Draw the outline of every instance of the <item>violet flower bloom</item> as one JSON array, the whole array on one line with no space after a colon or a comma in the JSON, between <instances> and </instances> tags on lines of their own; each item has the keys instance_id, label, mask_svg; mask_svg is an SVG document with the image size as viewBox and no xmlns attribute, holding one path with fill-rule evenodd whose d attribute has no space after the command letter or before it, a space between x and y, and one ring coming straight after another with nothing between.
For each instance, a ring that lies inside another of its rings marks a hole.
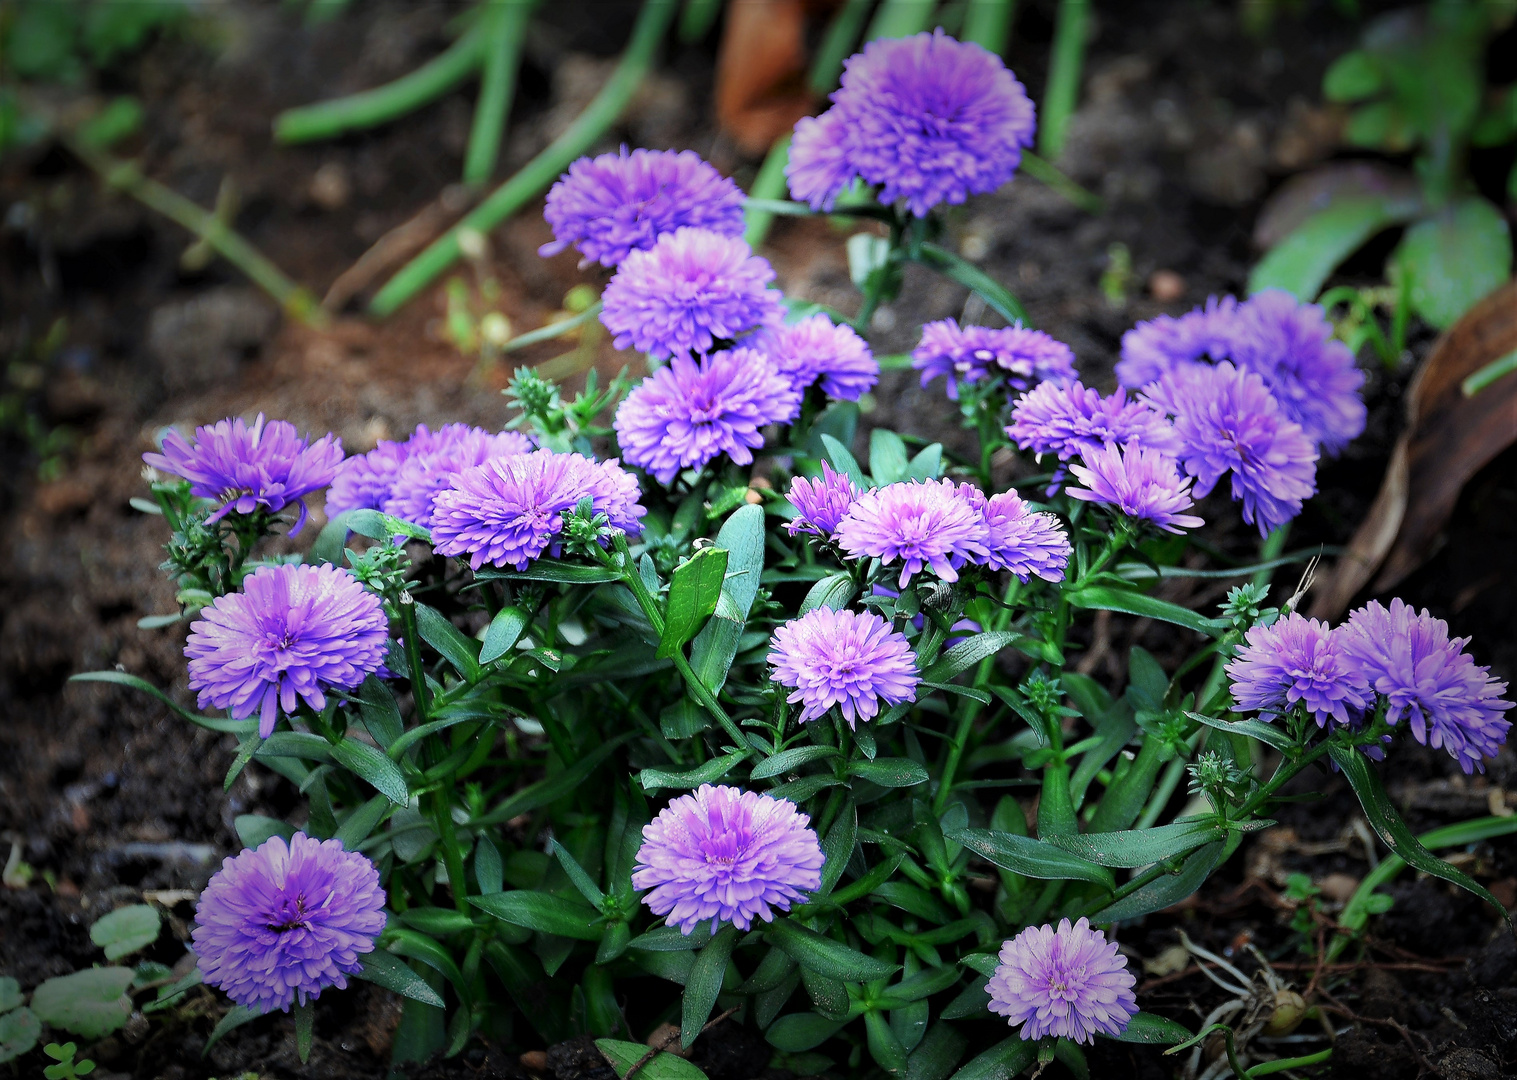
<instances>
[{"instance_id":1,"label":"violet flower bloom","mask_svg":"<svg viewBox=\"0 0 1517 1080\"><path fill-rule=\"evenodd\" d=\"M794 690L786 700L803 703L800 724L819 718L836 704L852 729L859 720L872 720L878 715L881 700L891 706L915 700L915 691L920 679L913 651L907 639L880 615L872 612L836 611L824 606L775 628L768 660L774 669L774 682Z\"/></svg>"},{"instance_id":2,"label":"violet flower bloom","mask_svg":"<svg viewBox=\"0 0 1517 1080\"><path fill-rule=\"evenodd\" d=\"M197 689L199 706L227 709L235 720L259 714L259 736L266 738L274 731L280 711L292 715L302 698L316 712L326 706L326 689L351 689L382 666L389 642L388 621L378 597L367 591L348 570L329 564L319 566L282 564L260 568L245 578L241 592L219 596L192 624L185 648L192 691Z\"/></svg>"},{"instance_id":3,"label":"violet flower bloom","mask_svg":"<svg viewBox=\"0 0 1517 1080\"><path fill-rule=\"evenodd\" d=\"M276 514L291 503L298 503L299 515L289 535L298 533L308 518L304 496L329 485L343 459L341 440L330 434L312 444L301 437L293 424L283 421L266 422L262 412L251 426L238 417L197 428L193 445L174 429L164 436L161 453L147 453L142 456L147 465L190 481L192 495L221 503L208 520L214 523L233 511L247 516L260 508Z\"/></svg>"},{"instance_id":4,"label":"violet flower bloom","mask_svg":"<svg viewBox=\"0 0 1517 1080\"><path fill-rule=\"evenodd\" d=\"M1083 464L1070 464L1070 471L1085 487L1070 487L1065 492L1072 498L1109 505L1130 518L1151 523L1161 529L1174 533L1202 526L1202 518L1183 513L1194 505L1189 490L1192 480L1182 477L1175 459L1157 450L1135 442L1124 449L1112 444L1083 454Z\"/></svg>"},{"instance_id":5,"label":"violet flower bloom","mask_svg":"<svg viewBox=\"0 0 1517 1080\"><path fill-rule=\"evenodd\" d=\"M1122 391L1106 397L1078 382L1067 385L1044 382L1019 398L1012 409L1012 422L1004 431L1019 447L1039 455L1052 454L1062 462L1113 443L1124 445L1136 442L1173 456L1181 451L1180 440L1168 418L1152 404L1143 400L1129 400Z\"/></svg>"},{"instance_id":6,"label":"violet flower bloom","mask_svg":"<svg viewBox=\"0 0 1517 1080\"><path fill-rule=\"evenodd\" d=\"M1031 1042L1050 1036L1070 1039L1078 1043L1093 1043L1095 1034L1117 1037L1125 1030L1138 1009L1133 988L1136 982L1116 944L1082 917L1073 926L1066 917L1055 929L1052 925L1029 927L1001 947L998 966L986 986L991 1011L1006 1017L1012 1026L1021 1024L1020 1037Z\"/></svg>"},{"instance_id":7,"label":"violet flower bloom","mask_svg":"<svg viewBox=\"0 0 1517 1080\"><path fill-rule=\"evenodd\" d=\"M1289 293L1277 289L1260 292L1239 307L1232 328L1231 359L1239 366L1259 373L1285 413L1326 453L1334 456L1365 429L1367 411L1360 392L1365 379L1347 345L1333 338L1333 329L1320 305L1301 303Z\"/></svg>"},{"instance_id":8,"label":"violet flower bloom","mask_svg":"<svg viewBox=\"0 0 1517 1080\"><path fill-rule=\"evenodd\" d=\"M621 471L614 462L597 463L579 454L539 450L532 453L496 458L457 474L450 488L437 496L432 522L433 551L444 556L468 556L472 570L486 564L523 570L552 547L556 553L565 518L585 498L591 499L592 513L605 513L613 526L634 533L640 531L638 520L646 511L637 501L636 479Z\"/></svg>"},{"instance_id":9,"label":"violet flower bloom","mask_svg":"<svg viewBox=\"0 0 1517 1080\"><path fill-rule=\"evenodd\" d=\"M1072 549L1062 523L1051 513L1031 510L1017 492L1009 491L986 497L977 487L966 483L959 486L960 495L977 508L986 526L987 556L973 560L994 570L1009 570L1024 583L1034 574L1048 581L1062 581Z\"/></svg>"},{"instance_id":10,"label":"violet flower bloom","mask_svg":"<svg viewBox=\"0 0 1517 1080\"><path fill-rule=\"evenodd\" d=\"M717 339L733 340L753 329L780 322L784 310L777 292L766 287L776 275L767 260L753 255L744 239L702 229L686 227L661 235L651 249L629 253L604 291L601 321L613 335L616 349L632 348L658 358L709 352Z\"/></svg>"},{"instance_id":11,"label":"violet flower bloom","mask_svg":"<svg viewBox=\"0 0 1517 1080\"><path fill-rule=\"evenodd\" d=\"M821 478L794 477L785 497L800 513L785 526L791 536L807 532L825 539L830 537L861 493L850 477L833 470L830 464L823 461Z\"/></svg>"},{"instance_id":12,"label":"violet flower bloom","mask_svg":"<svg viewBox=\"0 0 1517 1080\"><path fill-rule=\"evenodd\" d=\"M256 848L225 859L198 899L192 949L206 984L222 989L233 1002L259 1013L290 1010L293 1003L304 1005L328 987L346 988L346 976L362 970L361 956L372 951L387 922L383 909L387 897L374 864L362 854L345 851L340 840L319 841L297 831L289 842L275 835Z\"/></svg>"},{"instance_id":13,"label":"violet flower bloom","mask_svg":"<svg viewBox=\"0 0 1517 1080\"><path fill-rule=\"evenodd\" d=\"M453 479L463 471L491 459L529 453L536 448L527 436L514 430L492 433L460 423L453 423L423 437L421 428L407 445L408 453L398 469L388 497L380 507L384 512L427 529L431 527L436 497L451 486Z\"/></svg>"},{"instance_id":14,"label":"violet flower bloom","mask_svg":"<svg viewBox=\"0 0 1517 1080\"><path fill-rule=\"evenodd\" d=\"M1450 638L1448 624L1424 609L1420 613L1397 597L1388 609L1375 600L1351 614L1348 622L1338 629L1346 660L1386 702L1385 719L1393 725L1406 718L1418 743L1447 749L1467 775L1478 769L1484 773L1483 758L1496 756L1512 725L1503 715L1514 704L1502 697L1508 685L1490 676L1488 667L1476 665L1465 649L1469 638Z\"/></svg>"},{"instance_id":15,"label":"violet flower bloom","mask_svg":"<svg viewBox=\"0 0 1517 1080\"><path fill-rule=\"evenodd\" d=\"M689 225L736 238L744 233L743 192L692 151L627 150L624 145L619 152L577 159L547 194L544 215L556 238L538 250L541 256L553 256L573 245L578 247L586 262L597 261L608 268L620 264L632 250L649 250L661 235Z\"/></svg>"},{"instance_id":16,"label":"violet flower bloom","mask_svg":"<svg viewBox=\"0 0 1517 1080\"><path fill-rule=\"evenodd\" d=\"M410 455L428 445L434 437L426 425L420 425L405 443L382 439L372 451L347 458L338 468L325 500L326 512L329 518L358 509L381 509L389 498L401 468Z\"/></svg>"},{"instance_id":17,"label":"violet flower bloom","mask_svg":"<svg viewBox=\"0 0 1517 1080\"><path fill-rule=\"evenodd\" d=\"M1204 499L1223 476L1231 473L1232 498L1243 501L1243 520L1257 525L1262 536L1301 513L1303 501L1314 493L1318 455L1315 445L1298 424L1290 421L1259 375L1225 361L1216 365L1174 369L1143 393L1172 416L1182 447L1180 459L1187 472L1196 478L1195 496Z\"/></svg>"},{"instance_id":18,"label":"violet flower bloom","mask_svg":"<svg viewBox=\"0 0 1517 1080\"><path fill-rule=\"evenodd\" d=\"M1013 389L1024 390L1038 382L1049 381L1062 384L1076 379L1073 352L1068 346L1045 333L1016 325L996 329L980 326L960 327L951 317L923 325L920 343L912 352L912 366L922 372L920 385L925 386L940 375L947 378L947 393L950 399L958 400L958 382L973 382L986 377L1003 376Z\"/></svg>"},{"instance_id":19,"label":"violet flower bloom","mask_svg":"<svg viewBox=\"0 0 1517 1080\"><path fill-rule=\"evenodd\" d=\"M878 382L879 366L867 344L850 326L833 324L826 314L819 312L793 323L770 327L744 343L758 349L770 358L776 370L802 394L819 380L824 393L832 399L856 401Z\"/></svg>"},{"instance_id":20,"label":"violet flower bloom","mask_svg":"<svg viewBox=\"0 0 1517 1080\"><path fill-rule=\"evenodd\" d=\"M1332 721L1341 726L1350 726L1373 698L1365 678L1344 654L1341 632L1331 630L1327 624L1292 612L1268 626L1253 625L1226 668L1235 702L1233 712L1259 712L1266 720L1285 714L1300 704L1322 729Z\"/></svg>"},{"instance_id":21,"label":"violet flower bloom","mask_svg":"<svg viewBox=\"0 0 1517 1080\"><path fill-rule=\"evenodd\" d=\"M880 188L879 201L887 205L903 199L912 214L921 217L940 203L960 204L968 195L993 191L1013 176L1024 148L1032 144L1036 113L1022 86L995 55L975 44L955 40L940 31L905 38L876 40L846 61L840 89L831 94L832 107L819 118L805 118L797 124L786 171L793 196L818 209L831 209L839 193L857 176Z\"/></svg>"},{"instance_id":22,"label":"violet flower bloom","mask_svg":"<svg viewBox=\"0 0 1517 1080\"><path fill-rule=\"evenodd\" d=\"M809 826L810 819L790 801L726 786L703 785L694 793L676 798L643 829L644 842L638 852L631 881L636 890L651 889L642 902L688 936L699 924L709 921L713 932L724 921L742 930L749 929L755 916L772 923L775 909L788 912L792 903L820 885L820 869L825 860L816 834Z\"/></svg>"},{"instance_id":23,"label":"violet flower bloom","mask_svg":"<svg viewBox=\"0 0 1517 1080\"><path fill-rule=\"evenodd\" d=\"M987 527L976 505L961 496L954 482L946 479L938 481L908 481L873 489L861 494L836 528L836 540L847 555L854 558L878 558L887 566L899 560L903 564L897 585L904 589L913 576L928 568L946 582L958 580L957 568L970 560L988 558Z\"/></svg>"},{"instance_id":24,"label":"violet flower bloom","mask_svg":"<svg viewBox=\"0 0 1517 1080\"><path fill-rule=\"evenodd\" d=\"M619 407L613 424L626 462L648 470L661 484L669 485L683 468L699 468L723 453L739 465L753 462L752 451L765 445L761 429L771 424L788 422L799 413L800 396L786 379L775 372L767 357L753 348L741 347L712 354L698 361L679 356L635 386Z\"/></svg>"},{"instance_id":25,"label":"violet flower bloom","mask_svg":"<svg viewBox=\"0 0 1517 1080\"><path fill-rule=\"evenodd\" d=\"M1185 367L1209 357L1213 361L1228 359L1231 355L1239 306L1235 297L1212 297L1205 304L1177 318L1165 315L1138 324L1122 335L1121 358L1114 368L1118 381L1124 388L1139 389L1157 380L1177 367Z\"/></svg>"}]
</instances>

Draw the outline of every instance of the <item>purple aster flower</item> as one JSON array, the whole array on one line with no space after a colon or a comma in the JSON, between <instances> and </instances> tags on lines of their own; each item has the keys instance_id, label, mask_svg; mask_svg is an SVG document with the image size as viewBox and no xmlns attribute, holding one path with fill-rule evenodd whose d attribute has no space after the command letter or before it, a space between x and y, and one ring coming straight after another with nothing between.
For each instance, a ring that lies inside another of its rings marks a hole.
<instances>
[{"instance_id":1,"label":"purple aster flower","mask_svg":"<svg viewBox=\"0 0 1517 1080\"><path fill-rule=\"evenodd\" d=\"M972 484L960 484L960 496L976 507L986 525L988 555L974 561L993 570L1009 570L1025 583L1033 573L1048 581L1061 581L1072 549L1065 531L1055 514L1031 510L1017 492L1009 491L987 497Z\"/></svg>"},{"instance_id":2,"label":"purple aster flower","mask_svg":"<svg viewBox=\"0 0 1517 1080\"><path fill-rule=\"evenodd\" d=\"M1238 366L1258 372L1288 417L1297 424L1327 453L1335 455L1366 428L1366 410L1360 391L1365 378L1347 345L1333 338L1333 330L1321 306L1302 303L1284 290L1265 290L1238 307L1232 330L1231 358Z\"/></svg>"},{"instance_id":3,"label":"purple aster flower","mask_svg":"<svg viewBox=\"0 0 1517 1080\"><path fill-rule=\"evenodd\" d=\"M516 431L491 432L456 422L423 437L421 428L407 445L408 452L394 479L389 496L381 507L387 514L430 529L436 497L451 486L453 479L464 470L495 458L529 453L536 448L528 437Z\"/></svg>"},{"instance_id":4,"label":"purple aster flower","mask_svg":"<svg viewBox=\"0 0 1517 1080\"><path fill-rule=\"evenodd\" d=\"M1203 499L1224 475L1232 473L1232 498L1242 501L1244 521L1257 524L1262 536L1300 513L1304 499L1314 494L1318 455L1315 445L1298 424L1289 420L1259 375L1225 361L1215 365L1174 369L1144 391L1145 396L1174 416L1175 429L1182 445L1180 459L1187 472L1196 478L1195 496Z\"/></svg>"},{"instance_id":5,"label":"purple aster flower","mask_svg":"<svg viewBox=\"0 0 1517 1080\"><path fill-rule=\"evenodd\" d=\"M919 345L912 352L912 366L922 372L920 385L925 386L939 376L947 376L947 395L955 401L958 397L958 381L973 382L985 377L1004 376L1013 388L1023 391L1036 382L1049 381L1066 384L1076 378L1073 352L1067 345L1042 332L1015 325L997 329L980 326L961 327L951 318L924 324Z\"/></svg>"},{"instance_id":6,"label":"purple aster flower","mask_svg":"<svg viewBox=\"0 0 1517 1080\"><path fill-rule=\"evenodd\" d=\"M382 440L370 452L347 458L339 468L326 497L326 510L329 517L345 512L360 509L382 509L390 498L403 465L413 455L425 452L440 438L424 424L420 424L405 442ZM462 425L453 425L460 430L468 430Z\"/></svg>"},{"instance_id":7,"label":"purple aster flower","mask_svg":"<svg viewBox=\"0 0 1517 1080\"><path fill-rule=\"evenodd\" d=\"M819 380L824 392L832 399L855 401L878 382L879 366L866 342L850 326L834 324L824 313L816 313L793 324L783 324L768 328L748 342L769 357L777 371L802 393Z\"/></svg>"},{"instance_id":8,"label":"purple aster flower","mask_svg":"<svg viewBox=\"0 0 1517 1080\"><path fill-rule=\"evenodd\" d=\"M709 920L713 933L722 921L747 931L755 916L772 923L774 907L784 912L807 891L819 887L824 855L807 816L790 801L726 786L702 785L694 794L677 797L643 829L644 842L638 852L631 882L636 890L652 889L642 901L688 936L698 925Z\"/></svg>"},{"instance_id":9,"label":"purple aster flower","mask_svg":"<svg viewBox=\"0 0 1517 1080\"><path fill-rule=\"evenodd\" d=\"M846 61L840 89L831 95L832 106L822 117L798 123L786 172L794 195L818 209L830 209L838 194L856 175L881 188L879 200L888 205L902 199L918 218L940 203L961 204L968 195L993 191L1011 178L1019 163L1022 149L1032 144L1036 113L1023 88L998 57L975 44L955 40L940 31L898 39L879 39Z\"/></svg>"},{"instance_id":10,"label":"purple aster flower","mask_svg":"<svg viewBox=\"0 0 1517 1080\"><path fill-rule=\"evenodd\" d=\"M834 471L829 463L822 462L822 476L818 479L794 478L786 495L787 499L800 513L785 526L790 534L808 533L828 539L861 493L848 475Z\"/></svg>"},{"instance_id":11,"label":"purple aster flower","mask_svg":"<svg viewBox=\"0 0 1517 1080\"><path fill-rule=\"evenodd\" d=\"M689 225L734 238L744 233L743 195L736 185L692 151L627 150L624 145L619 153L577 159L547 194L544 216L554 232L555 241L539 248L539 255L552 256L574 244L587 261L598 261L607 268L620 264L632 250L650 250L661 235Z\"/></svg>"},{"instance_id":12,"label":"purple aster flower","mask_svg":"<svg viewBox=\"0 0 1517 1080\"><path fill-rule=\"evenodd\" d=\"M1123 335L1120 360L1114 369L1120 385L1134 389L1141 388L1157 380L1177 366L1183 367L1200 361L1205 357L1218 361L1230 358L1239 307L1235 298L1213 296L1205 304L1177 318L1164 315L1138 324Z\"/></svg>"},{"instance_id":13,"label":"purple aster flower","mask_svg":"<svg viewBox=\"0 0 1517 1080\"><path fill-rule=\"evenodd\" d=\"M987 527L976 505L961 496L952 480L895 483L862 493L836 528L836 539L844 551L853 558L879 558L884 565L902 561L898 585L903 589L914 575L929 567L944 581L957 581L957 568L969 560L988 558Z\"/></svg>"},{"instance_id":14,"label":"purple aster flower","mask_svg":"<svg viewBox=\"0 0 1517 1080\"><path fill-rule=\"evenodd\" d=\"M1353 613L1339 631L1346 660L1386 702L1385 719L1392 725L1406 718L1416 740L1425 745L1445 748L1459 763L1465 774L1484 770L1483 757L1493 757L1505 741L1512 723L1502 716L1514 704L1502 697L1508 685L1490 676L1488 667L1478 666L1464 650L1469 638L1450 638L1448 624L1424 609L1420 613L1397 597L1388 609L1375 600Z\"/></svg>"},{"instance_id":15,"label":"purple aster flower","mask_svg":"<svg viewBox=\"0 0 1517 1080\"><path fill-rule=\"evenodd\" d=\"M1253 625L1227 669L1237 712L1255 711L1270 719L1302 705L1320 727L1326 727L1330 720L1343 727L1352 723L1372 698L1365 678L1344 654L1341 632L1332 631L1327 624L1292 612L1268 626Z\"/></svg>"},{"instance_id":16,"label":"purple aster flower","mask_svg":"<svg viewBox=\"0 0 1517 1080\"><path fill-rule=\"evenodd\" d=\"M777 292L766 287L776 276L767 260L753 255L743 238L687 227L660 236L652 249L629 253L604 291L601 321L612 334L617 349L633 348L659 358L709 352L716 339L733 340L755 328L779 322L784 311Z\"/></svg>"},{"instance_id":17,"label":"purple aster flower","mask_svg":"<svg viewBox=\"0 0 1517 1080\"><path fill-rule=\"evenodd\" d=\"M318 997L326 987L346 988L346 976L362 970L361 956L372 951L386 924L384 892L375 865L362 854L345 851L340 840L319 841L297 831L289 842L275 835L256 848L225 859L198 899L192 947L205 982L226 992L233 1002L259 1013L284 1011Z\"/></svg>"},{"instance_id":18,"label":"purple aster flower","mask_svg":"<svg viewBox=\"0 0 1517 1080\"><path fill-rule=\"evenodd\" d=\"M1123 445L1135 442L1176 456L1182 446L1172 425L1164 414L1146 400L1129 400L1122 391L1106 397L1078 382L1066 385L1044 382L1019 398L1012 409L1012 424L1004 430L1023 450L1032 450L1036 455L1053 454L1062 462L1112 443Z\"/></svg>"},{"instance_id":19,"label":"purple aster flower","mask_svg":"<svg viewBox=\"0 0 1517 1080\"><path fill-rule=\"evenodd\" d=\"M800 396L788 381L775 372L767 357L753 348L741 347L696 360L681 356L657 370L631 391L618 410L613 424L626 461L650 472L661 484L669 485L682 469L699 468L723 453L741 465L753 461L752 451L765 445L761 429L770 424L788 422L799 412Z\"/></svg>"},{"instance_id":20,"label":"purple aster flower","mask_svg":"<svg viewBox=\"0 0 1517 1080\"><path fill-rule=\"evenodd\" d=\"M319 566L281 564L259 568L244 580L241 592L219 596L191 626L186 646L190 689L199 690L198 705L227 709L236 720L260 714L259 736L272 735L280 711L293 714L301 698L315 711L325 708L327 688L350 689L381 667L388 647L388 622L379 599L367 590L345 569L329 564Z\"/></svg>"},{"instance_id":21,"label":"purple aster flower","mask_svg":"<svg viewBox=\"0 0 1517 1080\"><path fill-rule=\"evenodd\" d=\"M1135 443L1123 449L1112 444L1084 453L1083 464L1071 464L1070 471L1085 488L1069 487L1066 492L1072 498L1109 505L1131 518L1149 522L1164 530L1174 533L1203 525L1202 518L1183 513L1194 505L1189 491L1191 480L1182 476L1175 459L1156 449Z\"/></svg>"},{"instance_id":22,"label":"purple aster flower","mask_svg":"<svg viewBox=\"0 0 1517 1080\"><path fill-rule=\"evenodd\" d=\"M539 450L532 453L496 458L455 475L451 487L437 496L432 521L433 551L446 556L468 556L475 571L485 564L522 570L556 544L567 515L585 498L591 498L592 512L605 513L616 527L635 532L645 509L636 503L636 480L609 462L610 470L578 454ZM631 480L630 490L612 472Z\"/></svg>"},{"instance_id":23,"label":"purple aster flower","mask_svg":"<svg viewBox=\"0 0 1517 1080\"><path fill-rule=\"evenodd\" d=\"M1037 1040L1050 1036L1068 1038L1078 1043L1092 1043L1097 1033L1113 1037L1122 1034L1138 1009L1134 992L1135 980L1116 944L1082 918L1072 926L1067 917L1055 928L1051 925L1029 927L1003 945L995 972L987 984L990 1011L1007 1017L1010 1025L1022 1024L1020 1034L1023 1040Z\"/></svg>"},{"instance_id":24,"label":"purple aster flower","mask_svg":"<svg viewBox=\"0 0 1517 1080\"><path fill-rule=\"evenodd\" d=\"M193 445L174 429L165 434L161 453L144 453L143 460L150 466L191 481L191 494L222 503L209 520L216 521L233 511L247 516L260 507L275 514L291 503L299 504L299 515L290 535L298 534L308 516L304 496L330 484L344 457L340 440L330 434L312 444L301 437L294 425L284 421L266 422L261 412L251 427L238 417L197 428Z\"/></svg>"},{"instance_id":25,"label":"purple aster flower","mask_svg":"<svg viewBox=\"0 0 1517 1080\"><path fill-rule=\"evenodd\" d=\"M852 729L858 720L872 720L879 712L881 699L891 706L914 700L920 677L909 641L879 614L819 607L775 629L772 649L767 659L774 669L774 681L795 691L786 700L805 704L799 722L815 720L836 704Z\"/></svg>"}]
</instances>

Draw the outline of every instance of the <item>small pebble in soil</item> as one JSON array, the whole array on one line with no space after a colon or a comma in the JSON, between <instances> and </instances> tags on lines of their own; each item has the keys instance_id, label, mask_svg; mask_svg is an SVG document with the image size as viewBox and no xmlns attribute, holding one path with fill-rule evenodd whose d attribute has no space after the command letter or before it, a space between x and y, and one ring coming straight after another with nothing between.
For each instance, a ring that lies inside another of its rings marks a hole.
<instances>
[{"instance_id":1,"label":"small pebble in soil","mask_svg":"<svg viewBox=\"0 0 1517 1080\"><path fill-rule=\"evenodd\" d=\"M1185 295L1186 285L1185 279L1175 271L1167 269L1157 269L1148 278L1148 290L1154 299L1160 303L1173 303L1180 300Z\"/></svg>"}]
</instances>

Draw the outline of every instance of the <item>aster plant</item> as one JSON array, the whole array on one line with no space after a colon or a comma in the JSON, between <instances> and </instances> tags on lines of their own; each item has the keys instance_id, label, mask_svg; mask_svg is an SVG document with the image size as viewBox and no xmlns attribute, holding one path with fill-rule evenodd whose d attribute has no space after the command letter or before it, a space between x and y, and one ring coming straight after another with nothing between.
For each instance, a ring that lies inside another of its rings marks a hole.
<instances>
[{"instance_id":1,"label":"aster plant","mask_svg":"<svg viewBox=\"0 0 1517 1080\"><path fill-rule=\"evenodd\" d=\"M569 395L527 370L512 380L508 428L424 427L340 461L336 437L305 441L290 424L225 420L150 456L151 504L171 529L167 563L185 619L192 709L119 669L80 677L154 691L184 719L227 738L228 786L247 770L266 772L287 815L236 817L241 844L203 894L192 939L201 978L233 1001L214 1038L266 1012L292 1008L301 1052L309 1047L311 1003L362 977L403 996L396 1064L461 1052L474 1037L526 1051L590 1032L613 1057L668 1021L688 1048L716 1014L761 1033L784 1068L953 1078L1009 1077L1057 1058L1079 1072L1094 1038L1173 1046L1191 1037L1181 1020L1147 1013L1118 945L1135 921L1185 900L1258 828L1295 778L1333 767L1350 783L1377 835L1408 864L1490 899L1477 880L1426 852L1399 817L1380 780L1408 738L1445 751L1468 773L1499 751L1509 732L1507 687L1433 614L1373 601L1337 627L1307 619L1267 587L1275 569L1311 556L1283 551L1285 529L1315 488L1315 466L1363 424L1358 381L1310 309L1272 297L1215 301L1195 313L1133 329L1111 392L1089 384L1068 347L1033 328L1008 292L934 245L943 207L1007 181L1032 133L1032 107L998 59L939 34L868 46L826 114L801 124L790 178L798 197L885 225L853 318L781 297L770 266L736 237L730 187L692 155L621 152L574 167L548 207L557 241L615 269L600 317L648 360L646 375ZM928 325L916 360L948 419L956 413L980 443L967 453L861 421L880 370L864 334L904 262L917 261L976 289L1008 326ZM1167 665L1133 645L1126 678L1105 684L1080 670L1100 612L1162 624L1189 658ZM1175 604L1154 583L1193 573L1246 579L1218 609ZM267 541L327 484L323 528L298 554L273 554ZM1229 538L1195 544L1193 532L1231 513L1267 532L1261 560Z\"/></svg>"}]
</instances>

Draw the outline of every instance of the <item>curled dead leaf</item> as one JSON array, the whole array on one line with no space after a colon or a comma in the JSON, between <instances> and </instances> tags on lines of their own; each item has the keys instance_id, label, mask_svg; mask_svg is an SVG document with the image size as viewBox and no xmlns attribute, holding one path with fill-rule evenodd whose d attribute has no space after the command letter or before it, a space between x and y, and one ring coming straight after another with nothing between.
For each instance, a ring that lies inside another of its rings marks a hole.
<instances>
[{"instance_id":1,"label":"curled dead leaf","mask_svg":"<svg viewBox=\"0 0 1517 1080\"><path fill-rule=\"evenodd\" d=\"M1310 615L1331 620L1341 614L1378 569L1372 588L1377 593L1394 587L1428 558L1468 479L1517 439L1517 371L1504 376L1469 398L1460 386L1467 377L1517 348L1517 280L1511 280L1481 300L1440 337L1412 380L1407 395L1407 428L1396 444L1376 502L1314 600Z\"/></svg>"},{"instance_id":2,"label":"curled dead leaf","mask_svg":"<svg viewBox=\"0 0 1517 1080\"><path fill-rule=\"evenodd\" d=\"M745 0L728 6L718 62L715 91L716 116L720 125L746 154L755 155L765 152L778 137L792 129L797 120L812 112L816 103L806 81L807 69L806 41L808 20L812 13L832 6L818 0Z\"/></svg>"}]
</instances>

